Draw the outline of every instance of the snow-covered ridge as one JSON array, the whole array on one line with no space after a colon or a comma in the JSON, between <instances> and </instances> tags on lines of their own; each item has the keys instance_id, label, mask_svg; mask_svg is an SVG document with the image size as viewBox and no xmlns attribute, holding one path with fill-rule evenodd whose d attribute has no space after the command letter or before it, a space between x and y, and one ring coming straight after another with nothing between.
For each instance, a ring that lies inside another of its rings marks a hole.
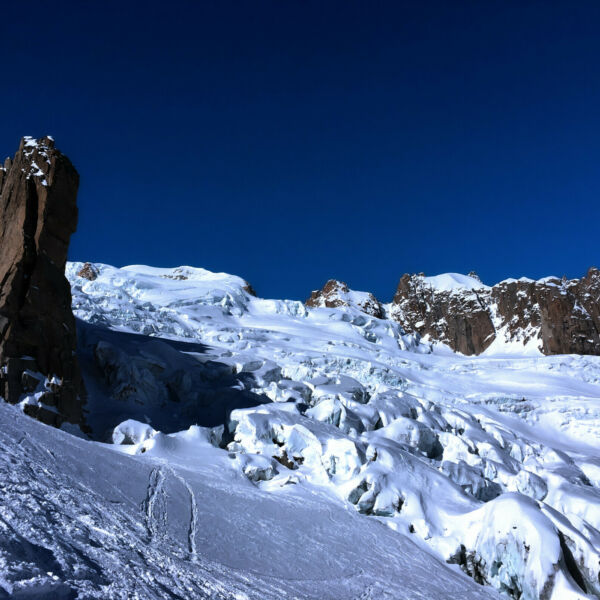
<instances>
[{"instance_id":1,"label":"snow-covered ridge","mask_svg":"<svg viewBox=\"0 0 600 600\"><path fill-rule=\"evenodd\" d=\"M423 277L423 280L425 284L439 291L460 291L465 290L490 289L490 287L485 285L478 279L474 277L457 273L446 273L435 276Z\"/></svg>"},{"instance_id":2,"label":"snow-covered ridge","mask_svg":"<svg viewBox=\"0 0 600 600\"><path fill-rule=\"evenodd\" d=\"M195 473L208 471L216 461L247 481L260 497L278 502L282 493L317 494L338 507L354 510L362 519L382 522L397 535L475 579L513 598L561 600L599 594L600 522L600 358L581 356L498 356L464 357L406 334L397 322L372 316L352 306L310 308L299 302L256 298L246 292L244 279L187 267L164 269L94 265L97 275L92 281L78 276L81 262L67 267L80 332L79 351L89 396L89 421L97 438L124 444L116 447L149 465L184 464ZM353 594L340 593L339 598L357 598L360 588Z\"/></svg>"},{"instance_id":3,"label":"snow-covered ridge","mask_svg":"<svg viewBox=\"0 0 600 600\"><path fill-rule=\"evenodd\" d=\"M423 276L423 282L439 291L468 290L484 289L488 290L496 285L519 282L524 283L531 283L543 285L560 283L564 278L551 275L535 279L523 276L519 278L506 278L490 286L483 283L476 277L471 276L458 273L444 273L434 276ZM573 280L565 280L568 282Z\"/></svg>"},{"instance_id":4,"label":"snow-covered ridge","mask_svg":"<svg viewBox=\"0 0 600 600\"><path fill-rule=\"evenodd\" d=\"M132 266L117 268L101 264L93 265L99 277L91 281L77 276L84 263L68 263L67 276L72 285L75 314L92 323L110 324L111 328L123 327L142 334L172 336L197 339L204 334L212 341L228 341L233 336L238 338L240 348L246 346L245 336L256 337L263 326L276 326L289 330L290 335L308 336L316 343L334 338L344 332L348 340L369 341L385 348L411 348L420 352L428 352L430 347L419 345L415 336L405 335L397 323L383 320L367 315L357 307L346 307L341 310L326 308L309 308L299 301L256 298L247 291L248 283L240 277L189 267L162 269L143 266Z\"/></svg>"}]
</instances>

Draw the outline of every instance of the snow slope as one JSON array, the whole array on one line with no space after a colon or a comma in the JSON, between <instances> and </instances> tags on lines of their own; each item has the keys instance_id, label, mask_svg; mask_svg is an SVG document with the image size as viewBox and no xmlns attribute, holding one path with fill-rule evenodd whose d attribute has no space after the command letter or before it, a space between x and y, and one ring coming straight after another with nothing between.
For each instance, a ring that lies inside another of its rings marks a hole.
<instances>
[{"instance_id":1,"label":"snow slope","mask_svg":"<svg viewBox=\"0 0 600 600\"><path fill-rule=\"evenodd\" d=\"M152 573L139 597L202 597L201 589L234 591L251 597L348 598L446 598L493 597L493 588L512 598L562 600L600 595L600 361L599 357L516 355L499 348L496 354L467 358L404 333L397 323L367 315L356 308L307 308L300 302L254 298L246 292L244 279L187 267L164 269L94 265L100 276L92 282L77 276L81 263L67 265L78 324L80 358L89 395L88 418L96 442L86 442L26 420L6 406L0 414L17 428L34 428L49 439L48 448L60 457L62 445L78 458L55 465L42 450L38 459L31 445L4 441L2 457L15 466L35 459L30 469L48 475L33 481L47 486L33 497L52 495L53 478L73 477L59 488L65 495L81 476L105 514L113 515L112 493L125 494L133 546L125 551L121 541L130 537L111 529L99 515L93 526L114 532L113 545L97 540L98 563L108 582L129 560ZM79 500L73 495L47 512L68 524ZM34 530L48 539L70 539L67 532L50 535L52 522L43 518ZM25 518L16 513L12 522L21 536L33 535ZM101 590L93 575L82 575L80 589ZM123 577L119 594L135 588L137 577ZM58 581L73 588L75 579L64 566ZM452 275L437 281L437 286L468 284ZM70 543L63 556L89 551ZM99 472L97 485L90 484L89 469ZM28 485L24 470L20 485L28 497Z\"/></svg>"},{"instance_id":2,"label":"snow slope","mask_svg":"<svg viewBox=\"0 0 600 600\"><path fill-rule=\"evenodd\" d=\"M88 598L132 600L158 598L256 599L427 598L458 597L475 600L495 597L374 520L364 519L310 486L287 486L268 492L254 486L236 470L225 452L204 443L180 443L175 453L166 450L151 457L123 455L104 445L85 441L40 424L19 413L15 407L0 404L0 598L34 598L38 600Z\"/></svg>"},{"instance_id":3,"label":"snow slope","mask_svg":"<svg viewBox=\"0 0 600 600\"><path fill-rule=\"evenodd\" d=\"M451 291L491 289L489 286L484 285L481 281L474 277L457 273L446 273L438 275L426 277L422 278L426 285L430 286L438 291Z\"/></svg>"}]
</instances>

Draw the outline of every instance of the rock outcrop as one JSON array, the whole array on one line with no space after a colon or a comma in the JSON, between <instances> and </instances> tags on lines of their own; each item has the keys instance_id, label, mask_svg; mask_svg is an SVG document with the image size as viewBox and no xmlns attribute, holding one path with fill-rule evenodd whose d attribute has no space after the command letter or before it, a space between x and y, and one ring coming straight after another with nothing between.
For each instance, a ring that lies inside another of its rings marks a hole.
<instances>
[{"instance_id":1,"label":"rock outcrop","mask_svg":"<svg viewBox=\"0 0 600 600\"><path fill-rule=\"evenodd\" d=\"M52 137L38 139L24 138L13 160L7 159L0 173L0 393L10 403L24 401L24 411L57 427L65 421L84 426L83 407L85 392L75 352L76 340L75 320L71 308L71 290L64 273L70 236L76 231L78 214L76 202L79 176L69 160L56 149Z\"/></svg>"},{"instance_id":2,"label":"rock outcrop","mask_svg":"<svg viewBox=\"0 0 600 600\"><path fill-rule=\"evenodd\" d=\"M461 286L439 286L440 277L427 278L422 275L404 275L400 281L390 309L390 316L399 322L407 332L416 332L430 340L445 343L452 349L467 355L480 354L495 342L511 344L533 345L546 354L587 354L600 355L600 270L592 268L584 278L573 280L550 278L534 281L526 278L505 280L491 287L484 286L477 278L461 276Z\"/></svg>"},{"instance_id":3,"label":"rock outcrop","mask_svg":"<svg viewBox=\"0 0 600 600\"><path fill-rule=\"evenodd\" d=\"M382 318L384 317L384 312L381 305L374 295L368 292L357 292L349 289L346 283L331 279L325 284L321 290L313 291L305 303L308 307L321 307L334 308L346 306L354 307L371 316Z\"/></svg>"},{"instance_id":4,"label":"rock outcrop","mask_svg":"<svg viewBox=\"0 0 600 600\"><path fill-rule=\"evenodd\" d=\"M525 344L531 339L538 339L540 348L544 354L600 354L600 320L598 316L598 308L600 299L598 270L591 269L587 277L580 280L563 280L551 278L535 281L525 279L504 281L493 287L491 295L492 304L497 307L500 333L509 339L521 339Z\"/></svg>"},{"instance_id":5,"label":"rock outcrop","mask_svg":"<svg viewBox=\"0 0 600 600\"><path fill-rule=\"evenodd\" d=\"M486 288L474 278L472 287L468 286L442 289L430 284L423 275L411 275L405 274L400 280L390 311L390 317L399 322L407 333L416 332L433 340L441 342L449 346L454 350L467 355L478 354L487 348L495 338L495 330L488 307Z\"/></svg>"},{"instance_id":6,"label":"rock outcrop","mask_svg":"<svg viewBox=\"0 0 600 600\"><path fill-rule=\"evenodd\" d=\"M384 307L371 293L353 291L343 282L333 279L329 280L321 290L313 291L305 304L310 307L352 307L377 318L390 318L398 322L407 334L417 333L426 341L440 342L465 355L478 355L494 344L501 346L526 347L538 350L547 355L560 354L577 354L600 355L600 270L592 267L584 278L571 280L550 277L535 281L526 278L505 280L491 287L484 285L474 271L466 275L451 273L427 278L423 273L402 275L392 302Z\"/></svg>"},{"instance_id":7,"label":"rock outcrop","mask_svg":"<svg viewBox=\"0 0 600 600\"><path fill-rule=\"evenodd\" d=\"M85 262L81 268L77 273L77 276L84 278L90 281L96 280L98 276L98 272L96 268L89 262Z\"/></svg>"},{"instance_id":8,"label":"rock outcrop","mask_svg":"<svg viewBox=\"0 0 600 600\"><path fill-rule=\"evenodd\" d=\"M257 297L257 293L254 288L249 282L245 281L245 282L242 289L250 295L254 297Z\"/></svg>"}]
</instances>

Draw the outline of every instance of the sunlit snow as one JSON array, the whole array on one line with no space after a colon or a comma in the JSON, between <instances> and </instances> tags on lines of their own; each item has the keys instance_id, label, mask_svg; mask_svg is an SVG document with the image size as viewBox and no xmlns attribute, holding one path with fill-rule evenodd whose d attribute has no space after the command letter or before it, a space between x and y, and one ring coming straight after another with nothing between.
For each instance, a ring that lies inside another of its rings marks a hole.
<instances>
[{"instance_id":1,"label":"sunlit snow","mask_svg":"<svg viewBox=\"0 0 600 600\"><path fill-rule=\"evenodd\" d=\"M600 595L600 357L543 356L524 347L496 345L480 357L465 357L405 333L396 322L370 316L355 308L308 308L298 301L256 299L246 292L243 278L187 267L167 269L94 265L100 275L93 282L77 276L81 262L67 266L79 332L79 353L88 392L88 418L95 442L85 441L25 419L15 408L1 406L2 466L19 508L4 494L0 524L12 538L34 545L28 556L15 555L13 541L0 546L5 575L0 587L10 591L50 590L77 590L85 597L191 598L492 598L497 592L514 598L559 600ZM483 287L478 280L455 273L426 279L443 290Z\"/></svg>"}]
</instances>

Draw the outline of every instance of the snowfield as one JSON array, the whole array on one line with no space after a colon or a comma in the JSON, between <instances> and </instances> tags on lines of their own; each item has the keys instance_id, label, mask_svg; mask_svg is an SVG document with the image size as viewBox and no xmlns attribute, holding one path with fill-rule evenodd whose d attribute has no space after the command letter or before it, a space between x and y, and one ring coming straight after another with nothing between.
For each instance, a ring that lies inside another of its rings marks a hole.
<instances>
[{"instance_id":1,"label":"snowfield","mask_svg":"<svg viewBox=\"0 0 600 600\"><path fill-rule=\"evenodd\" d=\"M404 598L411 599L457 597L473 600L491 599L495 596L434 559L410 540L334 501L328 494L313 486L283 486L269 492L256 486L240 473L225 451L212 447L197 431L164 441L151 456L128 456L102 444L89 442L43 425L19 413L15 407L0 404L0 598L51 600L85 598L134 600L206 598L212 600L259 600L289 598L334 599Z\"/></svg>"},{"instance_id":2,"label":"snowfield","mask_svg":"<svg viewBox=\"0 0 600 600\"><path fill-rule=\"evenodd\" d=\"M94 442L30 421L15 407L0 406L0 597L68 598L321 598L360 600L383 598L511 598L555 600L600 597L600 357L570 355L545 357L531 349L496 344L480 357L466 357L406 334L395 321L372 317L356 308L309 308L295 301L257 299L249 294L244 279L190 267L167 268L93 266L99 276L92 281L77 276L81 262L67 265L78 323L80 359L88 393L87 418ZM483 285L468 276L448 274L427 279L443 290Z\"/></svg>"},{"instance_id":3,"label":"snowfield","mask_svg":"<svg viewBox=\"0 0 600 600\"><path fill-rule=\"evenodd\" d=\"M424 283L438 291L473 290L486 289L490 289L490 288L474 277L457 273L447 273L441 275L426 277L423 278Z\"/></svg>"}]
</instances>

